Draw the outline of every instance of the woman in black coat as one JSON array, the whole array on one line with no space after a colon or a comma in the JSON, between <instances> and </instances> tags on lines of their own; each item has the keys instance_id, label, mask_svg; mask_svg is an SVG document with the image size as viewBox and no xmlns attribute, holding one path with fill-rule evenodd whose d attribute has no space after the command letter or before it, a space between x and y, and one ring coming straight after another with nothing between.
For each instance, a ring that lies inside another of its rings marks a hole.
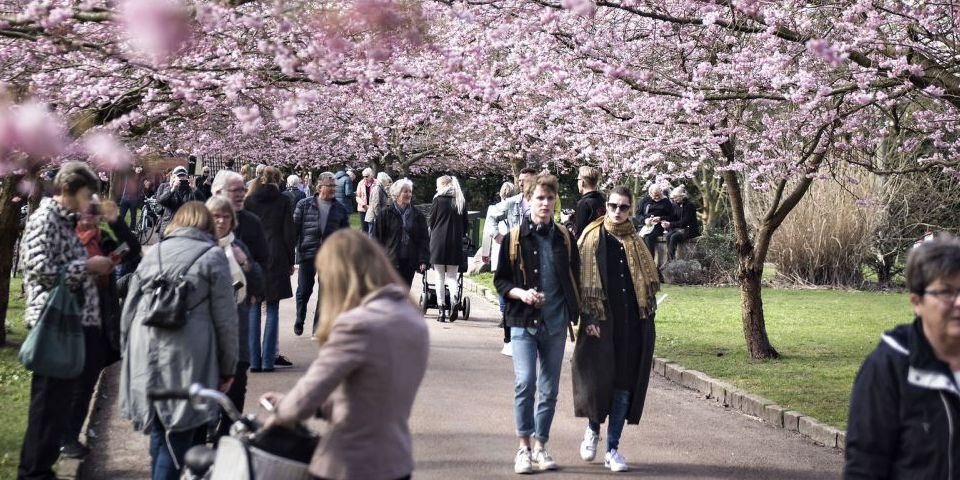
<instances>
[{"instance_id":1,"label":"woman in black coat","mask_svg":"<svg viewBox=\"0 0 960 480\"><path fill-rule=\"evenodd\" d=\"M279 300L293 297L290 278L293 272L295 235L292 210L288 199L279 190L281 175L278 169L271 167L266 167L259 178L255 180L244 204L244 209L260 217L270 254L270 261L264 266L265 287L264 298L259 302L252 302L249 319L249 338L251 371L272 371L275 366L279 317ZM266 303L267 317L263 332L262 349L260 335L262 303Z\"/></svg>"},{"instance_id":2,"label":"woman in black coat","mask_svg":"<svg viewBox=\"0 0 960 480\"><path fill-rule=\"evenodd\" d=\"M437 192L432 203L429 222L430 230L430 261L439 276L436 286L441 321L445 321L449 310L452 320L456 320L456 310L451 308L460 301L455 296L457 290L456 276L465 258L463 250L463 239L468 227L468 220L465 198L456 177L444 175L437 179ZM448 283L451 294L451 305L445 305L444 280Z\"/></svg>"},{"instance_id":3,"label":"woman in black coat","mask_svg":"<svg viewBox=\"0 0 960 480\"><path fill-rule=\"evenodd\" d=\"M412 182L405 178L393 183L389 192L392 202L380 211L374 224L373 236L385 249L395 268L406 281L411 284L417 271L424 273L429 261L429 238L426 219L412 204Z\"/></svg>"}]
</instances>

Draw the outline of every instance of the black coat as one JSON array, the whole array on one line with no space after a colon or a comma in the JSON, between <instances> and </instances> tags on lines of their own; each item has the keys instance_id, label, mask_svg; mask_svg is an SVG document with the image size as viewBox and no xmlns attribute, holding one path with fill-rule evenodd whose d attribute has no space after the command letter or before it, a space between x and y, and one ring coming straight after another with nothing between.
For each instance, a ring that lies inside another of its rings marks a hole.
<instances>
[{"instance_id":1,"label":"black coat","mask_svg":"<svg viewBox=\"0 0 960 480\"><path fill-rule=\"evenodd\" d=\"M194 190L187 185L173 187L169 184L164 184L158 192L157 199L158 204L162 206L164 210L160 223L160 230L161 234L165 229L181 206L190 201L203 201L203 199L199 198Z\"/></svg>"},{"instance_id":2,"label":"black coat","mask_svg":"<svg viewBox=\"0 0 960 480\"><path fill-rule=\"evenodd\" d=\"M283 193L290 203L291 207L291 212L294 212L299 201L306 198L306 194L299 189L295 187L288 187Z\"/></svg>"},{"instance_id":3,"label":"black coat","mask_svg":"<svg viewBox=\"0 0 960 480\"><path fill-rule=\"evenodd\" d=\"M270 252L266 240L263 227L259 218L256 214L243 210L237 212L238 224L234 231L235 235L245 244L252 258L257 264L257 268L264 272L266 267L270 262ZM248 284L248 295L252 297L261 297L266 293L263 291L258 291L258 285Z\"/></svg>"},{"instance_id":4,"label":"black coat","mask_svg":"<svg viewBox=\"0 0 960 480\"><path fill-rule=\"evenodd\" d=\"M344 206L335 200L331 200L331 208L328 215L325 229L321 231L319 223L320 219L320 213L316 197L307 197L299 202L294 213L294 227L296 234L296 243L299 253L301 262L308 261L312 262L324 240L330 235L341 228L349 228L349 216Z\"/></svg>"},{"instance_id":5,"label":"black coat","mask_svg":"<svg viewBox=\"0 0 960 480\"><path fill-rule=\"evenodd\" d=\"M429 222L430 232L430 263L436 265L461 265L465 259L463 240L468 227L468 215L464 205L464 212L457 212L454 206L454 197L450 195L439 195L434 198L431 207Z\"/></svg>"},{"instance_id":6,"label":"black coat","mask_svg":"<svg viewBox=\"0 0 960 480\"><path fill-rule=\"evenodd\" d=\"M413 258L417 264L429 264L429 238L427 230L426 219L422 213L411 205L407 208L412 208L412 227L407 252L401 252L402 234L402 216L392 202L388 207L382 210L378 216L374 225L373 236L384 248L395 267L399 267L399 259L404 258Z\"/></svg>"},{"instance_id":7,"label":"black coat","mask_svg":"<svg viewBox=\"0 0 960 480\"><path fill-rule=\"evenodd\" d=\"M673 204L674 211L673 220L671 223L671 229L685 229L688 238L699 236L699 223L696 214L697 207L688 200L684 200L682 204Z\"/></svg>"},{"instance_id":8,"label":"black coat","mask_svg":"<svg viewBox=\"0 0 960 480\"><path fill-rule=\"evenodd\" d=\"M582 252L596 255L601 282L607 297L605 308L606 321L599 322L588 318L582 320L574 351L572 366L573 394L575 416L602 423L609 414L614 388L622 388L631 391L631 402L627 416L628 424L637 424L642 416L652 363L655 338L655 328L654 317L639 319L637 301L631 281L620 281L618 274L611 282L610 261L626 260L624 252L609 251L611 243L607 233L601 230L601 238L596 252ZM584 329L593 323L600 329L600 338L586 335Z\"/></svg>"},{"instance_id":9,"label":"black coat","mask_svg":"<svg viewBox=\"0 0 960 480\"><path fill-rule=\"evenodd\" d=\"M602 216L606 213L605 199L601 193L597 191L592 191L585 194L576 204L573 222L573 231L578 239L587 225L591 222Z\"/></svg>"},{"instance_id":10,"label":"black coat","mask_svg":"<svg viewBox=\"0 0 960 480\"><path fill-rule=\"evenodd\" d=\"M901 325L883 334L879 345L865 360L854 382L848 420L844 479L960 479L960 449L955 448L959 441L960 393L954 381L953 373L947 364L936 358L924 333L920 319L911 324Z\"/></svg>"},{"instance_id":11,"label":"black coat","mask_svg":"<svg viewBox=\"0 0 960 480\"><path fill-rule=\"evenodd\" d=\"M506 308L504 314L506 325L512 327L534 327L543 322L542 310L506 295L512 288L529 289L534 287L543 291L539 270L538 241L530 236L533 235L529 217L524 217L519 228L519 251L515 262L511 262L509 255L510 245L514 231L509 232L504 238L499 250L498 267L494 276L494 283L498 293L505 297ZM556 226L552 231L553 256L566 303L570 324L577 324L579 316L579 282L580 260L575 239L570 238L569 253L567 244L561 235L570 235L563 226ZM520 272L520 260L524 265L526 273L525 279Z\"/></svg>"},{"instance_id":12,"label":"black coat","mask_svg":"<svg viewBox=\"0 0 960 480\"><path fill-rule=\"evenodd\" d=\"M293 297L290 280L291 270L294 264L294 252L295 232L293 222L293 214L288 200L275 185L267 184L262 184L256 190L245 202L245 209L257 215L260 219L270 255L270 262L264 266L265 286L264 300L271 302Z\"/></svg>"}]
</instances>

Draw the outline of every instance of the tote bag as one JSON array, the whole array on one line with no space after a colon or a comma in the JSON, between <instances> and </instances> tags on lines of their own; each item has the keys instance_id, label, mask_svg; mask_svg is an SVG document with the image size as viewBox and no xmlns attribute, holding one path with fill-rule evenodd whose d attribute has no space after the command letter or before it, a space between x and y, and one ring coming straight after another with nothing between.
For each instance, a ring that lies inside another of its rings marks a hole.
<instances>
[{"instance_id":1,"label":"tote bag","mask_svg":"<svg viewBox=\"0 0 960 480\"><path fill-rule=\"evenodd\" d=\"M67 379L75 378L82 372L85 361L85 349L84 336L81 324L81 313L76 299L67 286L62 272L55 287L51 291L36 323L29 332L19 352L19 361L29 370L37 374L56 378Z\"/></svg>"}]
</instances>

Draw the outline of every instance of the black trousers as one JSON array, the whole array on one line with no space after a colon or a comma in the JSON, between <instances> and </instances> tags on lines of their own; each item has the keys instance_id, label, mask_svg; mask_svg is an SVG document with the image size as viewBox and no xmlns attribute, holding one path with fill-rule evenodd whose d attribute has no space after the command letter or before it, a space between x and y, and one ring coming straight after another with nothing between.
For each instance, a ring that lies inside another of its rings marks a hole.
<instances>
[{"instance_id":1,"label":"black trousers","mask_svg":"<svg viewBox=\"0 0 960 480\"><path fill-rule=\"evenodd\" d=\"M79 377L75 379L75 383L70 402L68 424L64 431L63 444L78 439L88 413L93 393L101 372L105 365L108 345L101 329L96 327L84 327L85 351L85 361L84 368Z\"/></svg>"},{"instance_id":2,"label":"black trousers","mask_svg":"<svg viewBox=\"0 0 960 480\"><path fill-rule=\"evenodd\" d=\"M667 240L669 253L669 257L671 260L675 259L678 246L689 238L686 229L671 229L667 234Z\"/></svg>"},{"instance_id":3,"label":"black trousers","mask_svg":"<svg viewBox=\"0 0 960 480\"><path fill-rule=\"evenodd\" d=\"M652 233L643 238L643 239L651 255L655 258L656 254L656 247L658 239L664 234L663 228L658 224L654 226Z\"/></svg>"},{"instance_id":4,"label":"black trousers","mask_svg":"<svg viewBox=\"0 0 960 480\"><path fill-rule=\"evenodd\" d=\"M28 411L27 426L22 444L17 476L17 480L53 480L57 478L52 468L58 457L63 435L69 424L70 408L65 408L64 399L69 399L73 395L78 379L60 379L34 374L31 381L31 397Z\"/></svg>"},{"instance_id":5,"label":"black trousers","mask_svg":"<svg viewBox=\"0 0 960 480\"><path fill-rule=\"evenodd\" d=\"M400 258L398 262L397 270L401 277L411 286L417 270L419 266L415 259L406 259Z\"/></svg>"},{"instance_id":6,"label":"black trousers","mask_svg":"<svg viewBox=\"0 0 960 480\"><path fill-rule=\"evenodd\" d=\"M245 397L248 378L248 370L250 366L250 362L238 361L234 378L231 386L226 393L227 397L231 400L240 412L244 412ZM229 434L229 428L233 422L227 415L225 411L221 410L220 419L213 441L214 446L220 437Z\"/></svg>"}]
</instances>

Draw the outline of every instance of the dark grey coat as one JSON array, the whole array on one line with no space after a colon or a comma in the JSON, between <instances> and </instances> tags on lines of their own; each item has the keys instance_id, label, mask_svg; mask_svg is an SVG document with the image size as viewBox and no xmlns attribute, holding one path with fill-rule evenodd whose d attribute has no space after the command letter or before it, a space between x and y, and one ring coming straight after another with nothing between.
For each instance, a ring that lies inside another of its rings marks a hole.
<instances>
[{"instance_id":1,"label":"dark grey coat","mask_svg":"<svg viewBox=\"0 0 960 480\"><path fill-rule=\"evenodd\" d=\"M222 248L217 247L210 235L194 228L180 228L165 240L149 249L131 280L122 315L121 328L122 367L120 379L120 405L123 416L133 422L134 429L149 433L158 419L168 431L186 431L218 418L218 409L201 410L192 408L188 402L169 400L149 403L146 396L147 390L159 388L185 388L194 382L209 388L217 388L222 377L234 375L238 358L238 318L228 261ZM178 330L167 330L144 326L140 322L147 304L142 286L162 271L176 272L184 269L189 285L187 322ZM191 266L186 265L202 251L206 251Z\"/></svg>"},{"instance_id":2,"label":"dark grey coat","mask_svg":"<svg viewBox=\"0 0 960 480\"><path fill-rule=\"evenodd\" d=\"M290 206L289 199L281 193L275 185L263 184L245 201L244 209L258 216L262 225L270 260L267 264L261 265L265 276L265 284L264 301L272 302L293 297L290 279L291 274L290 270L294 264L294 247L296 239L296 232L294 228L293 210Z\"/></svg>"}]
</instances>

